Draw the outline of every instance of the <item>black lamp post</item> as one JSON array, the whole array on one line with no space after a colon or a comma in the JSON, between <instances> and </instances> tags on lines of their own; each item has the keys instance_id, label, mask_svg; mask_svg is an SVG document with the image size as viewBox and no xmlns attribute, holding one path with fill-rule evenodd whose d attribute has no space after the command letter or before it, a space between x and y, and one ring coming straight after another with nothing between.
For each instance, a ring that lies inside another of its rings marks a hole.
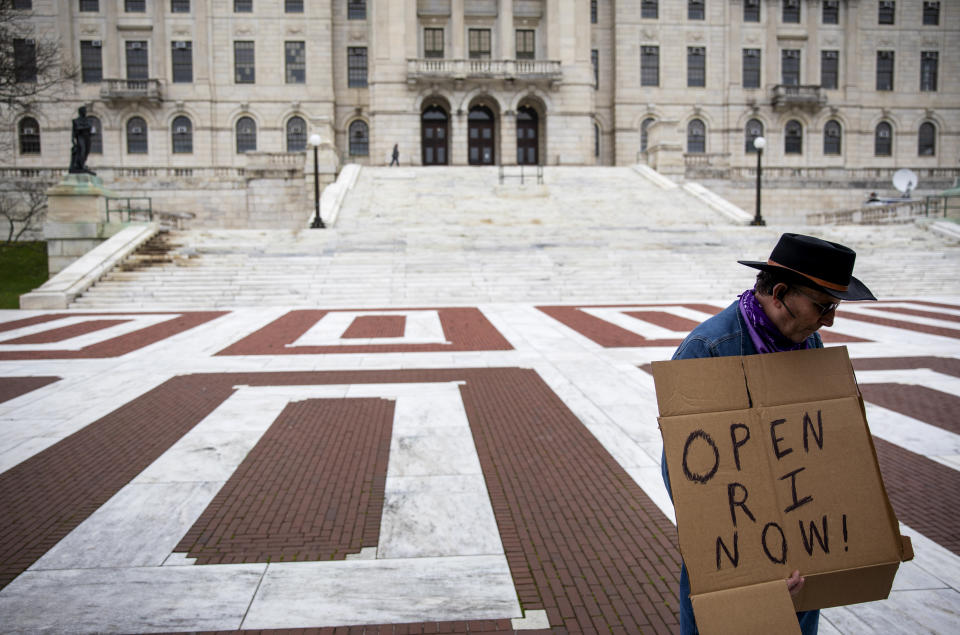
<instances>
[{"instance_id":1,"label":"black lamp post","mask_svg":"<svg viewBox=\"0 0 960 635\"><path fill-rule=\"evenodd\" d=\"M756 192L755 217L751 222L751 226L765 226L766 224L762 217L761 210L761 183L762 167L761 162L763 150L766 142L765 137L759 136L753 140L753 144L757 151L757 169Z\"/></svg>"},{"instance_id":2,"label":"black lamp post","mask_svg":"<svg viewBox=\"0 0 960 635\"><path fill-rule=\"evenodd\" d=\"M311 228L326 228L320 215L320 195L319 184L318 161L318 147L321 142L321 138L319 134L314 134L309 137L308 143L313 147L314 167L314 188L315 210L315 216L311 224Z\"/></svg>"}]
</instances>

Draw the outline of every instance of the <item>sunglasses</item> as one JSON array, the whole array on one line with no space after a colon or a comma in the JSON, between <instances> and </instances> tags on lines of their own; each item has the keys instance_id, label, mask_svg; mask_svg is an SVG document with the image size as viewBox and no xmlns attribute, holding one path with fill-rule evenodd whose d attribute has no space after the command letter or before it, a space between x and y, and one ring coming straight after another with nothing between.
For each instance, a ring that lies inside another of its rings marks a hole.
<instances>
[{"instance_id":1,"label":"sunglasses","mask_svg":"<svg viewBox=\"0 0 960 635\"><path fill-rule=\"evenodd\" d=\"M813 305L819 309L821 317L837 309L840 303L839 302L833 303L821 303L817 301L811 296L798 287L791 287L791 289L806 297Z\"/></svg>"}]
</instances>

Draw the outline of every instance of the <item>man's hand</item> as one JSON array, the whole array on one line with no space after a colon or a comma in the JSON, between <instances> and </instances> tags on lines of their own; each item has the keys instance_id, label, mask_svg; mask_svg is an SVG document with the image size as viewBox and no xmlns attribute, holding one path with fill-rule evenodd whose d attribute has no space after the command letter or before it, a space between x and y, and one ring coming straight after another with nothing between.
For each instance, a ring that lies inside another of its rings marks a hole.
<instances>
[{"instance_id":1,"label":"man's hand","mask_svg":"<svg viewBox=\"0 0 960 635\"><path fill-rule=\"evenodd\" d=\"M787 580L788 590L791 596L796 596L803 587L805 581L803 577L801 577L798 570L795 570Z\"/></svg>"}]
</instances>

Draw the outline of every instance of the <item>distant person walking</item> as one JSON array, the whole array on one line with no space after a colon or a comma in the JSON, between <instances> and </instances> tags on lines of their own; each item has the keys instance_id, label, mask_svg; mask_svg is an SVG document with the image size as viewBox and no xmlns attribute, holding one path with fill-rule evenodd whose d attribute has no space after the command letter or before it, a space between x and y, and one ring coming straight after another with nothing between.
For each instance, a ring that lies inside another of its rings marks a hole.
<instances>
[{"instance_id":1,"label":"distant person walking","mask_svg":"<svg viewBox=\"0 0 960 635\"><path fill-rule=\"evenodd\" d=\"M392 155L392 159L390 165L391 167L395 165L399 166L399 153L398 144L395 144L393 148Z\"/></svg>"}]
</instances>

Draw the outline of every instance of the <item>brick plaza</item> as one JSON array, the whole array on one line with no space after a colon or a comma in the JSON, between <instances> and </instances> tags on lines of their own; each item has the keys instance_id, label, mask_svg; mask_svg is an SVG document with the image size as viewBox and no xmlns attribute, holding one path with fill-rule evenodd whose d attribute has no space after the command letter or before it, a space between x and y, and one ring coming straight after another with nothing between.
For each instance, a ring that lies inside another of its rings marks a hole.
<instances>
[{"instance_id":1,"label":"brick plaza","mask_svg":"<svg viewBox=\"0 0 960 635\"><path fill-rule=\"evenodd\" d=\"M660 481L660 442L649 362L668 358L690 327L723 308L730 300L704 298L696 302L599 305L495 303L453 307L247 308L213 311L0 311L0 630L7 632L192 632L197 631L670 633L677 629L676 590L680 559L671 505ZM913 537L917 558L902 565L887 601L824 610L821 633L951 632L960 606L960 435L955 414L960 403L960 297L906 298L843 306L824 342L848 347L860 385L886 486L904 534Z\"/></svg>"}]
</instances>

